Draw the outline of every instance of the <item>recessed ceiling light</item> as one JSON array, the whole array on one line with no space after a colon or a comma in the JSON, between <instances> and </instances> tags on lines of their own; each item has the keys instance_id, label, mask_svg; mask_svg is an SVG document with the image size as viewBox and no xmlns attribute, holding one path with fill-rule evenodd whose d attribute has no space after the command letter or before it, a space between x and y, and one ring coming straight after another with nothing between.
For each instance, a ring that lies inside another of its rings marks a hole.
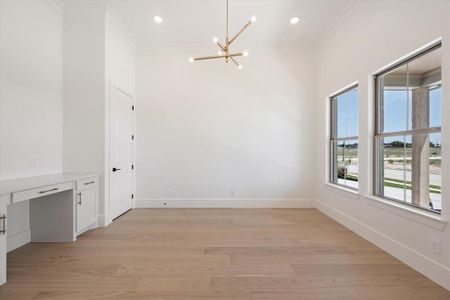
<instances>
[{"instance_id":1,"label":"recessed ceiling light","mask_svg":"<svg viewBox=\"0 0 450 300\"><path fill-rule=\"evenodd\" d=\"M296 16L294 18L293 16L290 20L290 23L293 24L297 24L299 22L300 18L301 17Z\"/></svg>"},{"instance_id":2,"label":"recessed ceiling light","mask_svg":"<svg viewBox=\"0 0 450 300\"><path fill-rule=\"evenodd\" d=\"M160 16L154 16L154 18L153 18L155 23L159 24L163 22L163 18Z\"/></svg>"}]
</instances>

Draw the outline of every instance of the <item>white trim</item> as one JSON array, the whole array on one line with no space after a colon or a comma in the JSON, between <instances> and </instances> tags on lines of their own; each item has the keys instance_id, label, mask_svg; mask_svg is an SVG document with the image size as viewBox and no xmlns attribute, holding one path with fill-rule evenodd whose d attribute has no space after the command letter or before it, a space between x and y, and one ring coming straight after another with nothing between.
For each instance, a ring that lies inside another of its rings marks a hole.
<instances>
[{"instance_id":1,"label":"white trim","mask_svg":"<svg viewBox=\"0 0 450 300\"><path fill-rule=\"evenodd\" d=\"M159 208L163 207L172 208L315 208L314 199L138 199L136 202L136 208Z\"/></svg>"},{"instance_id":2,"label":"white trim","mask_svg":"<svg viewBox=\"0 0 450 300\"><path fill-rule=\"evenodd\" d=\"M79 238L77 237L83 234L88 231L98 228L98 219L96 222L77 232L76 233L76 237Z\"/></svg>"},{"instance_id":3,"label":"white trim","mask_svg":"<svg viewBox=\"0 0 450 300\"><path fill-rule=\"evenodd\" d=\"M110 6L107 6L106 11L106 16L108 21L110 21L111 25L116 27L118 30L123 36L127 41L131 47L132 47L136 50L137 46L137 42L134 36L128 31L126 27L114 11Z\"/></svg>"},{"instance_id":4,"label":"white trim","mask_svg":"<svg viewBox=\"0 0 450 300\"><path fill-rule=\"evenodd\" d=\"M325 173L324 184L330 186L334 188L338 187L341 188L341 186L335 184L330 181L331 159L330 145L331 139L331 100L338 95L348 90L348 91L354 88L356 88L358 92L358 109L360 106L360 95L359 88L360 84L359 79L334 92L327 96L325 100L325 135L326 139L325 148ZM360 142L359 127L361 119L359 115L359 108L358 111L358 135L356 138L359 147ZM356 192L359 196L359 186L357 190L343 188L347 191ZM358 159L359 157L359 149L358 147Z\"/></svg>"},{"instance_id":5,"label":"white trim","mask_svg":"<svg viewBox=\"0 0 450 300\"><path fill-rule=\"evenodd\" d=\"M326 189L333 192L337 192L341 194L346 197L348 197L354 200L359 200L361 195L360 194L358 190L345 187L345 186L335 184L328 182L324 182L324 185Z\"/></svg>"},{"instance_id":6,"label":"white trim","mask_svg":"<svg viewBox=\"0 0 450 300\"><path fill-rule=\"evenodd\" d=\"M108 216L110 215L98 215L98 222L97 220L98 226L102 227L106 227L112 223L112 219Z\"/></svg>"},{"instance_id":7,"label":"white trim","mask_svg":"<svg viewBox=\"0 0 450 300\"><path fill-rule=\"evenodd\" d=\"M447 220L446 220L440 215L417 208L406 205L390 200L375 196L365 195L364 197L368 199L367 203L370 205L387 211L420 223L439 230L444 230L447 224Z\"/></svg>"},{"instance_id":8,"label":"white trim","mask_svg":"<svg viewBox=\"0 0 450 300\"><path fill-rule=\"evenodd\" d=\"M434 40L414 50L409 53L390 63L382 67L371 74L374 78L379 74L380 74L389 69L401 63L414 57L420 53L440 44L442 44L442 37L439 37Z\"/></svg>"},{"instance_id":9,"label":"white trim","mask_svg":"<svg viewBox=\"0 0 450 300\"><path fill-rule=\"evenodd\" d=\"M450 269L444 265L437 262L427 257L415 250L366 225L351 217L317 200L316 204L316 208L320 211L370 242L374 244L416 270L449 290L450 290Z\"/></svg>"},{"instance_id":10,"label":"white trim","mask_svg":"<svg viewBox=\"0 0 450 300\"><path fill-rule=\"evenodd\" d=\"M359 82L358 80L357 80L336 91L328 96L328 100L330 100L335 97L341 94L346 91L349 91L354 88L358 88L360 83Z\"/></svg>"},{"instance_id":11,"label":"white trim","mask_svg":"<svg viewBox=\"0 0 450 300\"><path fill-rule=\"evenodd\" d=\"M338 17L334 20L325 32L321 35L319 39L314 45L315 48L319 48L325 44L339 29L353 14L362 2L361 0L354 0L349 3L346 6L341 12Z\"/></svg>"},{"instance_id":12,"label":"white trim","mask_svg":"<svg viewBox=\"0 0 450 300\"><path fill-rule=\"evenodd\" d=\"M64 5L62 1L63 0L46 0L47 3L60 14L63 14L64 10Z\"/></svg>"},{"instance_id":13,"label":"white trim","mask_svg":"<svg viewBox=\"0 0 450 300\"><path fill-rule=\"evenodd\" d=\"M31 232L30 228L24 230L7 237L7 252L13 251L14 250L22 246L31 242Z\"/></svg>"}]
</instances>

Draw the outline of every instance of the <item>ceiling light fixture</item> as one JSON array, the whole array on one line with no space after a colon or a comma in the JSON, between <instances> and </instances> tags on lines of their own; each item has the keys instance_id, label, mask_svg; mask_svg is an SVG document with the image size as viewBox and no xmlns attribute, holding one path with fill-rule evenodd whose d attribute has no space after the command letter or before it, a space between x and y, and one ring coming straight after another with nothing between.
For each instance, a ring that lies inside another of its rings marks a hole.
<instances>
[{"instance_id":1,"label":"ceiling light fixture","mask_svg":"<svg viewBox=\"0 0 450 300\"><path fill-rule=\"evenodd\" d=\"M226 35L224 44L221 43L217 37L213 37L213 43L217 45L220 49L217 56L196 57L196 58L191 57L189 60L191 62L204 60L217 59L224 59L227 64L230 60L239 68L237 69L242 69L242 64L241 66L235 58L242 56L246 57L249 55L249 51L236 52L232 53L230 50L230 45L249 27L252 23L256 22L256 16L252 16L250 20L244 25L242 29L235 34L231 39L229 36L229 5L228 0L226 0Z\"/></svg>"},{"instance_id":2,"label":"ceiling light fixture","mask_svg":"<svg viewBox=\"0 0 450 300\"><path fill-rule=\"evenodd\" d=\"M154 17L153 19L155 23L159 24L163 22L163 18L160 16L154 16Z\"/></svg>"},{"instance_id":3,"label":"ceiling light fixture","mask_svg":"<svg viewBox=\"0 0 450 300\"><path fill-rule=\"evenodd\" d=\"M294 18L293 16L290 20L290 23L293 24L297 24L299 22L300 18L301 17L296 16Z\"/></svg>"}]
</instances>

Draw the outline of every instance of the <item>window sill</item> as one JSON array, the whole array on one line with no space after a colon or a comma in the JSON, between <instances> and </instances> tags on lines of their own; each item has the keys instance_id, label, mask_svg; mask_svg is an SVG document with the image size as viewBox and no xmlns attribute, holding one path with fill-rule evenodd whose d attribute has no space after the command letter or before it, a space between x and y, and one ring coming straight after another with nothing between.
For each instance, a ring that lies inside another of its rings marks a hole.
<instances>
[{"instance_id":1,"label":"window sill","mask_svg":"<svg viewBox=\"0 0 450 300\"><path fill-rule=\"evenodd\" d=\"M368 204L375 207L388 211L411 220L417 222L421 223L430 227L443 231L445 228L448 222L440 215L425 211L418 208L411 207L382 198L376 196L368 195L364 197L369 198Z\"/></svg>"},{"instance_id":2,"label":"window sill","mask_svg":"<svg viewBox=\"0 0 450 300\"><path fill-rule=\"evenodd\" d=\"M346 197L348 197L354 200L359 200L360 196L359 191L354 189L344 187L344 186L339 185L328 182L325 182L324 185L327 190L334 192L336 192L336 191Z\"/></svg>"}]
</instances>

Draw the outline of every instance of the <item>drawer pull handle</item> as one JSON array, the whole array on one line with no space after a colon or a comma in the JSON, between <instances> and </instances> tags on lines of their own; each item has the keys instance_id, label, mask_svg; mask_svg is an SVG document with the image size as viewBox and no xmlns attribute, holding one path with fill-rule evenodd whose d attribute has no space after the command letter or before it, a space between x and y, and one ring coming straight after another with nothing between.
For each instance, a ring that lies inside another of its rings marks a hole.
<instances>
[{"instance_id":1,"label":"drawer pull handle","mask_svg":"<svg viewBox=\"0 0 450 300\"><path fill-rule=\"evenodd\" d=\"M90 181L92 182L88 182L84 183L84 185L88 185L93 184L96 182L94 181Z\"/></svg>"},{"instance_id":2,"label":"drawer pull handle","mask_svg":"<svg viewBox=\"0 0 450 300\"><path fill-rule=\"evenodd\" d=\"M78 193L79 197L79 201L78 204L81 205L82 205L82 193L80 193L82 192Z\"/></svg>"},{"instance_id":3,"label":"drawer pull handle","mask_svg":"<svg viewBox=\"0 0 450 300\"><path fill-rule=\"evenodd\" d=\"M2 214L4 215L0 216L0 220L2 221L2 229L0 230L0 234L1 234L5 235L6 233L6 214Z\"/></svg>"},{"instance_id":4,"label":"drawer pull handle","mask_svg":"<svg viewBox=\"0 0 450 300\"><path fill-rule=\"evenodd\" d=\"M52 189L38 192L40 193L38 194L43 194L55 191L56 191L60 188L54 188Z\"/></svg>"}]
</instances>

